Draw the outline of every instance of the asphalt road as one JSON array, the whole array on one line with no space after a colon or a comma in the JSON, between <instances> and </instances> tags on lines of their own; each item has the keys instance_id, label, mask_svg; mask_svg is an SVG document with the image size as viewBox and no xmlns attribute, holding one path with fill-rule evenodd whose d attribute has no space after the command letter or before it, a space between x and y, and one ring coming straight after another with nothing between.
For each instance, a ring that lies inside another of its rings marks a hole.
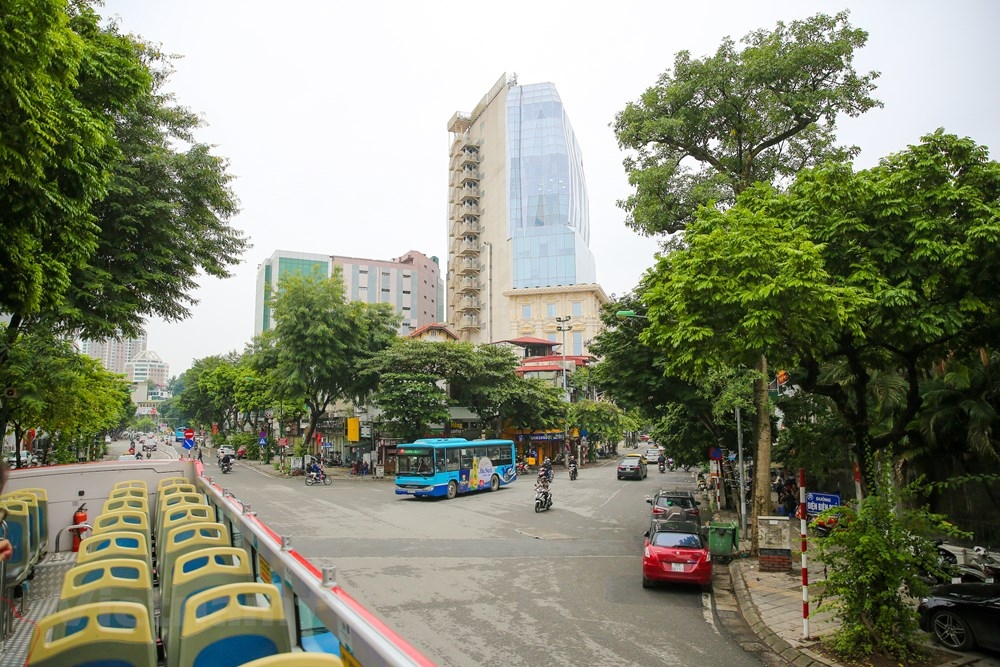
<instances>
[{"instance_id":1,"label":"asphalt road","mask_svg":"<svg viewBox=\"0 0 1000 667\"><path fill-rule=\"evenodd\" d=\"M660 485L690 489L691 474L655 472L644 481L617 481L612 465L582 468L579 480L571 482L561 469L554 484L554 508L538 515L533 511L533 481L525 478L497 492L484 492L448 500L419 500L394 494L391 480L336 480L332 486L306 487L300 479L270 478L251 467L240 465L226 478L227 487L317 565L335 566L339 584L439 665L462 667L475 664L596 666L661 665L724 667L761 664L718 627L711 609L711 596L695 587L665 586L650 590L641 588L642 533L648 525L649 506L644 499ZM214 457L204 457L210 470Z\"/></svg>"}]
</instances>

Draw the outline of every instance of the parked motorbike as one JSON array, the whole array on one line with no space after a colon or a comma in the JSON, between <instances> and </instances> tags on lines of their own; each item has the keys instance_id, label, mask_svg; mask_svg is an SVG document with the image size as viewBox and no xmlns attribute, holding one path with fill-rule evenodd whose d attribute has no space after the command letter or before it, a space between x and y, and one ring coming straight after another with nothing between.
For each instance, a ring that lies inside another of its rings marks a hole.
<instances>
[{"instance_id":1,"label":"parked motorbike","mask_svg":"<svg viewBox=\"0 0 1000 667\"><path fill-rule=\"evenodd\" d=\"M570 480L576 480L578 475L578 468L577 464L570 464L569 469L569 476Z\"/></svg>"},{"instance_id":2,"label":"parked motorbike","mask_svg":"<svg viewBox=\"0 0 1000 667\"><path fill-rule=\"evenodd\" d=\"M540 487L536 487L535 499L535 503L534 505L536 513L552 508L552 496L551 491L548 491Z\"/></svg>"}]
</instances>

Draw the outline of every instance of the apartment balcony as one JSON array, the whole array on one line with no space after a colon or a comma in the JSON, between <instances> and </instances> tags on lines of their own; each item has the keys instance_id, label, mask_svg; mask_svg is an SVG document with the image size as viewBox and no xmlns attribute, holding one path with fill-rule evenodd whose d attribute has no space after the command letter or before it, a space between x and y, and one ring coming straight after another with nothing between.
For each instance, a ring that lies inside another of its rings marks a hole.
<instances>
[{"instance_id":1,"label":"apartment balcony","mask_svg":"<svg viewBox=\"0 0 1000 667\"><path fill-rule=\"evenodd\" d=\"M481 310L482 306L478 298L467 297L462 299L459 303L458 309L462 312L472 315L476 315Z\"/></svg>"},{"instance_id":2,"label":"apartment balcony","mask_svg":"<svg viewBox=\"0 0 1000 667\"><path fill-rule=\"evenodd\" d=\"M459 262L458 269L461 274L466 275L478 275L480 268L478 259L466 258Z\"/></svg>"},{"instance_id":3,"label":"apartment balcony","mask_svg":"<svg viewBox=\"0 0 1000 667\"><path fill-rule=\"evenodd\" d=\"M453 202L450 213L450 218L454 220L463 219L470 216L477 218L481 215L478 199L464 199L460 201Z\"/></svg>"},{"instance_id":4,"label":"apartment balcony","mask_svg":"<svg viewBox=\"0 0 1000 667\"><path fill-rule=\"evenodd\" d=\"M465 186L451 189L449 195L449 201L453 204L473 203L478 202L481 192L478 186L471 186L467 185Z\"/></svg>"},{"instance_id":5,"label":"apartment balcony","mask_svg":"<svg viewBox=\"0 0 1000 667\"><path fill-rule=\"evenodd\" d=\"M463 186L467 183L478 183L481 179L481 174L478 168L474 165L452 170L449 180L449 186L453 188L459 188Z\"/></svg>"},{"instance_id":6,"label":"apartment balcony","mask_svg":"<svg viewBox=\"0 0 1000 667\"><path fill-rule=\"evenodd\" d=\"M457 285L459 292L465 294L478 294L480 290L480 284L477 278L471 278L467 277L460 280Z\"/></svg>"},{"instance_id":7,"label":"apartment balcony","mask_svg":"<svg viewBox=\"0 0 1000 667\"><path fill-rule=\"evenodd\" d=\"M481 226L478 219L469 219L463 218L457 221L454 227L457 236L467 236L474 235L478 236L481 230Z\"/></svg>"},{"instance_id":8,"label":"apartment balcony","mask_svg":"<svg viewBox=\"0 0 1000 667\"><path fill-rule=\"evenodd\" d=\"M459 330L462 331L478 330L480 327L479 318L475 316L464 316L459 319L458 326Z\"/></svg>"},{"instance_id":9,"label":"apartment balcony","mask_svg":"<svg viewBox=\"0 0 1000 667\"><path fill-rule=\"evenodd\" d=\"M457 249L459 254L468 257L477 257L481 249L478 239L474 241L465 241L461 243Z\"/></svg>"}]
</instances>

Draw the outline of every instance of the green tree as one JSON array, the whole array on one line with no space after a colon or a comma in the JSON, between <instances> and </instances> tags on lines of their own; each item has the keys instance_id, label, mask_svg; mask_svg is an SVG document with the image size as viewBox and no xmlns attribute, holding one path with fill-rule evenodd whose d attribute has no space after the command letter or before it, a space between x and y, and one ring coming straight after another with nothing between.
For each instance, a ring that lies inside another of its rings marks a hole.
<instances>
[{"instance_id":1,"label":"green tree","mask_svg":"<svg viewBox=\"0 0 1000 667\"><path fill-rule=\"evenodd\" d=\"M169 72L166 59L153 48L119 32L116 25L101 27L99 17L88 3L57 0L30 3L11 1L3 3L0 34L0 176L0 217L0 310L11 316L0 350L0 369L4 366L23 325L41 322L63 331L99 339L136 333L150 314L178 320L188 316L198 272L224 278L247 245L242 234L225 222L237 211L223 162L194 140L197 116L177 106L163 90ZM0 433L6 433L6 410L0 411Z\"/></svg>"},{"instance_id":2,"label":"green tree","mask_svg":"<svg viewBox=\"0 0 1000 667\"><path fill-rule=\"evenodd\" d=\"M877 72L859 76L853 66L853 53L867 42L867 32L850 26L847 11L831 16L820 14L803 21L779 22L773 31L758 30L747 35L741 51L730 38L725 39L713 57L693 60L687 50L676 54L673 70L663 73L658 82L616 116L614 128L620 147L634 152L624 162L634 194L619 204L628 214L626 224L646 234L673 233L691 223L700 207L712 204L723 210L755 183L785 183L801 169L829 160L845 160L858 150L835 144L835 124L838 114L855 116L881 104L871 96ZM767 392L768 360L762 353L725 361L755 368L753 421L755 432L757 487L755 511L768 504L771 433Z\"/></svg>"},{"instance_id":3,"label":"green tree","mask_svg":"<svg viewBox=\"0 0 1000 667\"><path fill-rule=\"evenodd\" d=\"M285 400L299 399L308 407L309 423L304 442L311 442L319 420L335 400L367 395L372 379L361 376L360 369L365 361L371 359L395 340L399 317L386 303L373 305L347 301L342 277L338 268L331 278L289 275L282 278L272 303L275 322L273 342L277 362L269 378L278 396Z\"/></svg>"},{"instance_id":4,"label":"green tree","mask_svg":"<svg viewBox=\"0 0 1000 667\"><path fill-rule=\"evenodd\" d=\"M514 381L514 390L508 393L502 412L502 420L511 427L521 430L544 431L552 429L562 429L566 423L568 406L563 397L562 387L554 387L550 382L536 378L526 378L517 376Z\"/></svg>"},{"instance_id":5,"label":"green tree","mask_svg":"<svg viewBox=\"0 0 1000 667\"><path fill-rule=\"evenodd\" d=\"M484 425L492 424L492 431L495 437L503 428L504 407L510 404L512 394L522 386L517 381L516 369L519 365L519 358L511 351L501 346L489 345L479 345L471 348L468 362L456 366L448 380L452 404L466 407L478 416Z\"/></svg>"}]
</instances>

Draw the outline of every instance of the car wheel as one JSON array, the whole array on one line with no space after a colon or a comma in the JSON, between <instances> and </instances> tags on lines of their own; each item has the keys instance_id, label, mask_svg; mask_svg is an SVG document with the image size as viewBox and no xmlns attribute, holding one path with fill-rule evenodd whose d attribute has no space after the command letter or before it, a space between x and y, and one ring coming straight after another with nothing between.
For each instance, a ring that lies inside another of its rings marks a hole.
<instances>
[{"instance_id":1,"label":"car wheel","mask_svg":"<svg viewBox=\"0 0 1000 667\"><path fill-rule=\"evenodd\" d=\"M618 475L617 478L619 481L622 480L622 476L620 475Z\"/></svg>"},{"instance_id":2,"label":"car wheel","mask_svg":"<svg viewBox=\"0 0 1000 667\"><path fill-rule=\"evenodd\" d=\"M498 475L493 475L490 482L490 490L495 491L499 489L500 485L500 481Z\"/></svg>"},{"instance_id":3,"label":"car wheel","mask_svg":"<svg viewBox=\"0 0 1000 667\"><path fill-rule=\"evenodd\" d=\"M643 575L642 578L642 587L646 589L652 588L653 582Z\"/></svg>"},{"instance_id":4,"label":"car wheel","mask_svg":"<svg viewBox=\"0 0 1000 667\"><path fill-rule=\"evenodd\" d=\"M933 616L931 625L933 634L940 643L950 649L958 651L966 651L974 648L975 642L972 632L964 620L958 615L950 611L945 610L937 613Z\"/></svg>"},{"instance_id":5,"label":"car wheel","mask_svg":"<svg viewBox=\"0 0 1000 667\"><path fill-rule=\"evenodd\" d=\"M452 499L457 496L458 490L457 483L454 481L449 481L447 489L447 498Z\"/></svg>"}]
</instances>

